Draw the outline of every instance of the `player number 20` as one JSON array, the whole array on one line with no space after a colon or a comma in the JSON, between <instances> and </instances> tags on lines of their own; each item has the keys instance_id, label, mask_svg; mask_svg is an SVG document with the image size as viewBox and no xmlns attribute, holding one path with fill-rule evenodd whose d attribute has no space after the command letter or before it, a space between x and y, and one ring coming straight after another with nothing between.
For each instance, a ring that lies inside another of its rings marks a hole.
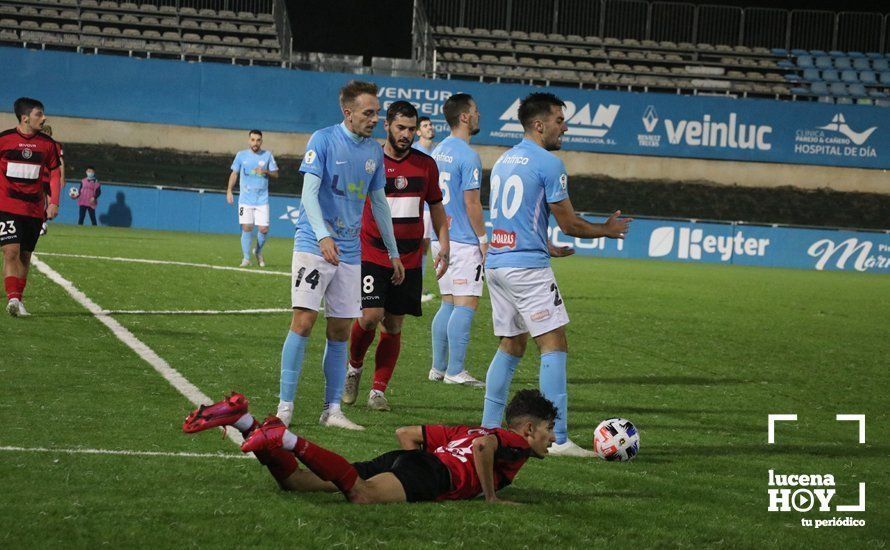
<instances>
[{"instance_id":1,"label":"player number 20","mask_svg":"<svg viewBox=\"0 0 890 550\"><path fill-rule=\"evenodd\" d=\"M5 222L0 221L0 236L15 235L16 233L15 220L10 220Z\"/></svg>"},{"instance_id":2,"label":"player number 20","mask_svg":"<svg viewBox=\"0 0 890 550\"><path fill-rule=\"evenodd\" d=\"M504 184L503 193L501 196L501 177L496 175L491 178L490 219L496 219L499 214L499 198L500 200L500 213L507 219L511 219L516 213L521 205L523 197L524 189L523 183L520 177L515 174L507 178Z\"/></svg>"}]
</instances>

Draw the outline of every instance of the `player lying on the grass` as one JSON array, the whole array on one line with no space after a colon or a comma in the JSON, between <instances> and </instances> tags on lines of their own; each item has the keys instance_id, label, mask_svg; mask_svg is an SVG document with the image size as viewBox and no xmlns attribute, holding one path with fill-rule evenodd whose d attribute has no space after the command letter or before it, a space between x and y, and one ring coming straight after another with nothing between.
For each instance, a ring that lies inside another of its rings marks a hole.
<instances>
[{"instance_id":1,"label":"player lying on the grass","mask_svg":"<svg viewBox=\"0 0 890 550\"><path fill-rule=\"evenodd\" d=\"M555 437L553 431L557 410L538 390L528 389L517 392L505 410L508 429L434 425L402 427L395 432L402 449L385 453L369 461L351 463L338 454L323 448L293 433L276 417L269 417L261 426L248 411L248 401L242 394L234 393L228 398L209 406L202 406L188 416L182 431L193 433L221 426L234 426L246 438L240 449L244 452L253 452L258 460L265 465L283 490L302 492L342 492L349 502L363 504L471 499L483 493L487 502L506 502L497 498L496 491L508 486L529 457L544 458ZM308 467L309 471L298 468L297 459Z\"/></svg>"}]
</instances>

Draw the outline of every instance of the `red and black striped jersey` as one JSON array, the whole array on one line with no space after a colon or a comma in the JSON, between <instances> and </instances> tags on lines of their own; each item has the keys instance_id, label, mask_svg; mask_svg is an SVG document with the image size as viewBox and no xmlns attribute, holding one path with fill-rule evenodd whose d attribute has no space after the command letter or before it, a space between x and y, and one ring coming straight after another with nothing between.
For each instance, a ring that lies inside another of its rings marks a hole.
<instances>
[{"instance_id":1,"label":"red and black striped jersey","mask_svg":"<svg viewBox=\"0 0 890 550\"><path fill-rule=\"evenodd\" d=\"M422 261L422 247L424 230L423 217L424 203L433 204L442 202L442 194L438 182L439 175L437 165L431 157L411 148L407 156L399 160L384 156L386 182L385 191L392 215L394 232L402 262L405 268L420 268ZM362 261L366 261L390 268L391 262L371 210L370 199L366 199L361 228Z\"/></svg>"},{"instance_id":2,"label":"red and black striped jersey","mask_svg":"<svg viewBox=\"0 0 890 550\"><path fill-rule=\"evenodd\" d=\"M44 184L48 184L50 173L60 166L59 149L55 141L44 133L29 135L23 134L15 128L0 133L0 211L37 218L45 218L46 197Z\"/></svg>"},{"instance_id":3,"label":"red and black striped jersey","mask_svg":"<svg viewBox=\"0 0 890 550\"><path fill-rule=\"evenodd\" d=\"M515 476L531 455L531 449L525 438L515 432L499 428L486 429L480 427L460 426L422 425L424 450L434 454L449 470L451 477L451 491L440 496L437 500L471 499L482 493L481 481L477 472L473 455L473 443L475 439L489 435L496 435L498 443L493 466L495 489L499 490L512 483Z\"/></svg>"}]
</instances>

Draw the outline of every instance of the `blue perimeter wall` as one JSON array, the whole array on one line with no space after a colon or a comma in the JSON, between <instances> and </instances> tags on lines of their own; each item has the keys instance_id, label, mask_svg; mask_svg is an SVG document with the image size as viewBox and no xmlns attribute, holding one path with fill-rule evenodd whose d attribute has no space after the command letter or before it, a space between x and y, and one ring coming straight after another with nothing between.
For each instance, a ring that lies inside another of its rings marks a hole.
<instances>
[{"instance_id":1,"label":"blue perimeter wall","mask_svg":"<svg viewBox=\"0 0 890 550\"><path fill-rule=\"evenodd\" d=\"M653 258L685 262L701 262L804 269L853 271L890 274L890 232L863 232L748 225L732 223L711 223L649 219L634 221L626 240L595 239L577 239L565 236L556 228L551 216L550 238L557 246L573 246L579 255L620 258L648 259ZM100 224L147 229L239 234L236 205L227 205L224 193L104 184L97 212ZM296 197L271 196L270 201L270 235L277 237L292 238L300 200ZM77 222L78 206L66 194L77 182L69 182L64 191L59 217L55 223L73 224ZM240 249L237 239L232 239L233 255ZM603 221L603 217L587 216L590 221Z\"/></svg>"},{"instance_id":2,"label":"blue perimeter wall","mask_svg":"<svg viewBox=\"0 0 890 550\"><path fill-rule=\"evenodd\" d=\"M340 121L337 99L338 88L356 75L164 60L154 60L0 47L0 67L16 78L0 78L0 105L11 111L12 102L21 95L36 97L44 102L50 115L248 130L252 128L305 134ZM576 88L552 87L566 102L569 130L564 140L564 149L594 152L890 169L890 108L765 100L744 100L651 93L581 90ZM482 129L473 144L511 146L522 137L516 114L520 97L542 88L510 84L484 84L476 82L366 76L379 85L382 107L398 99L409 99L443 131L445 126L441 108L447 97L458 92L472 93L482 114ZM275 151L280 154L303 151Z\"/></svg>"}]
</instances>

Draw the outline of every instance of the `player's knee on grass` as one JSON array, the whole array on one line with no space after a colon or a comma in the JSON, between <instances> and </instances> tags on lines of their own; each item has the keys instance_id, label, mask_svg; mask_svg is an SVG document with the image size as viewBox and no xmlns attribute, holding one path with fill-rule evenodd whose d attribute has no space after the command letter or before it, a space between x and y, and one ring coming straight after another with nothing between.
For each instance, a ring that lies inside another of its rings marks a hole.
<instances>
[{"instance_id":1,"label":"player's knee on grass","mask_svg":"<svg viewBox=\"0 0 890 550\"><path fill-rule=\"evenodd\" d=\"M398 315L384 314L382 321L382 327L385 332L389 334L399 334L402 328L404 317L403 315Z\"/></svg>"},{"instance_id":2,"label":"player's knee on grass","mask_svg":"<svg viewBox=\"0 0 890 550\"><path fill-rule=\"evenodd\" d=\"M301 308L294 308L290 330L303 337L309 337L317 317L318 313L314 311Z\"/></svg>"},{"instance_id":3,"label":"player's knee on grass","mask_svg":"<svg viewBox=\"0 0 890 550\"><path fill-rule=\"evenodd\" d=\"M558 351L567 352L567 341L564 327L561 327L535 337L535 340L542 354L554 351Z\"/></svg>"},{"instance_id":4,"label":"player's knee on grass","mask_svg":"<svg viewBox=\"0 0 890 550\"><path fill-rule=\"evenodd\" d=\"M501 337L499 348L504 352L516 357L521 357L524 355L527 345L528 337L528 333L524 333L519 335L511 337Z\"/></svg>"}]
</instances>

